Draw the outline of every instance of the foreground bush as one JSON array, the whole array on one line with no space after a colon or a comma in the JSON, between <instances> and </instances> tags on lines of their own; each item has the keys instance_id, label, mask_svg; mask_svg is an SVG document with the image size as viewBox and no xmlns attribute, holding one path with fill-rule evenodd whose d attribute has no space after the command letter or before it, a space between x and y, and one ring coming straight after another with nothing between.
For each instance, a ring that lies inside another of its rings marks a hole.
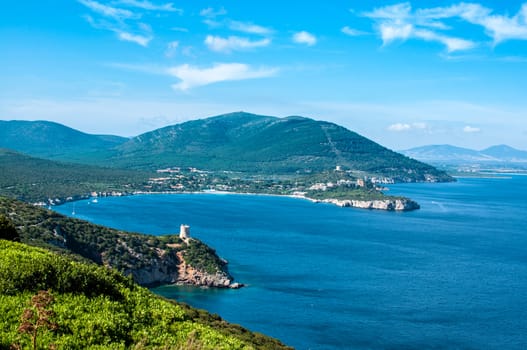
<instances>
[{"instance_id":1,"label":"foreground bush","mask_svg":"<svg viewBox=\"0 0 527 350\"><path fill-rule=\"evenodd\" d=\"M23 350L32 348L32 339L19 331L21 318L35 294L42 290L48 290L54 301L48 306L53 313L53 322L57 325L56 329L41 329L38 334L39 349L57 348L62 349L267 349L286 348L276 340L249 332L237 326L230 325L218 318L203 312L166 300L135 284L131 280L115 272L93 264L80 263L44 250L19 243L0 240L0 349L9 349L11 345L18 344Z\"/></svg>"}]
</instances>

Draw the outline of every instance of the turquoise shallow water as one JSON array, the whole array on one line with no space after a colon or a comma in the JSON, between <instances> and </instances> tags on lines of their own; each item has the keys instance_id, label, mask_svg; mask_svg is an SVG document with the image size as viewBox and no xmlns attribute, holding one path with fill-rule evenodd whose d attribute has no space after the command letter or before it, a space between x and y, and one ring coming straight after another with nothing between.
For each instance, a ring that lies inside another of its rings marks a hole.
<instances>
[{"instance_id":1,"label":"turquoise shallow water","mask_svg":"<svg viewBox=\"0 0 527 350\"><path fill-rule=\"evenodd\" d=\"M248 287L238 290L218 290L168 286L157 288L155 292L219 314L227 320L275 337L299 349L527 349L527 177L513 176L503 179L463 179L451 184L404 184L391 186L390 193L407 195L421 204L422 210L400 213L343 208L284 197L204 194L160 195L102 198L97 203L75 202L76 217L120 229L154 234L177 233L181 223L190 224L192 235L214 247L229 263L231 273ZM73 203L55 208L65 214L72 214Z\"/></svg>"}]
</instances>

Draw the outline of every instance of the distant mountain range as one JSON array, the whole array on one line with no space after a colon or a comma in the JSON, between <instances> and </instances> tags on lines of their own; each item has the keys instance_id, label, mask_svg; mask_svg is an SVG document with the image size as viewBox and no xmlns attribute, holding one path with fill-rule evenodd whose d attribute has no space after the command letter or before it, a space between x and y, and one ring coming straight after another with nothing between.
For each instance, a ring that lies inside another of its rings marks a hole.
<instances>
[{"instance_id":1,"label":"distant mountain range","mask_svg":"<svg viewBox=\"0 0 527 350\"><path fill-rule=\"evenodd\" d=\"M405 155L419 160L425 162L437 165L471 165L496 166L527 167L527 151L519 150L506 145L498 145L487 148L483 150L476 150L465 148L456 147L451 145L429 145L401 151Z\"/></svg>"},{"instance_id":2,"label":"distant mountain range","mask_svg":"<svg viewBox=\"0 0 527 350\"><path fill-rule=\"evenodd\" d=\"M169 167L194 167L205 170L242 172L248 174L268 174L278 175L318 173L340 167L344 170L351 170L360 175L391 177L398 181L450 181L449 175L431 166L394 152L358 134L336 124L300 117L280 118L237 112L205 119L195 120L155 130L129 139L113 136L90 135L55 123L10 121L0 123L0 147L9 148L35 156L51 159L73 161L106 166L133 169L152 170Z\"/></svg>"}]
</instances>

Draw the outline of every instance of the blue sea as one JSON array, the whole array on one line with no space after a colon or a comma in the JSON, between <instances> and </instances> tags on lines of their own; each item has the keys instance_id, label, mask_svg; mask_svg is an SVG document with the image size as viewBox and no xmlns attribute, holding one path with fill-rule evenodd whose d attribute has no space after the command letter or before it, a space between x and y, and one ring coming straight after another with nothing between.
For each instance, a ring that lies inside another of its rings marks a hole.
<instances>
[{"instance_id":1,"label":"blue sea","mask_svg":"<svg viewBox=\"0 0 527 350\"><path fill-rule=\"evenodd\" d=\"M96 204L86 200L54 208L70 216L75 205L75 216L95 223L126 230L159 235L178 232L181 223L191 225L191 235L214 247L220 255L229 261L229 272L248 287L237 290L222 290L169 286L155 288L154 292L218 314L228 321L277 338L298 349L527 349L527 176L502 176L498 178L460 178L457 183L437 184L401 184L391 186L389 193L408 196L421 204L421 210L401 213L344 208L286 197L208 194L152 195L100 198Z\"/></svg>"}]
</instances>

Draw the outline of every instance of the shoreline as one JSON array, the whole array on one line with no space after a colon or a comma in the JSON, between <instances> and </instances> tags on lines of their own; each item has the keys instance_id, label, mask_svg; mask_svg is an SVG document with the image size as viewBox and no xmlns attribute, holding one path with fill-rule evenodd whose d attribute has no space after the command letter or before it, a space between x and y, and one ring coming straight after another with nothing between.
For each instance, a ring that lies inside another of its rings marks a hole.
<instances>
[{"instance_id":1,"label":"shoreline","mask_svg":"<svg viewBox=\"0 0 527 350\"><path fill-rule=\"evenodd\" d=\"M418 203L408 198L392 198L388 197L384 199L337 199L333 198L321 199L315 199L303 195L293 194L252 193L246 192L233 192L225 191L206 190L202 191L145 191L123 192L103 192L97 196L89 195L85 195L78 197L70 197L63 199L58 203L44 203L46 202L33 203L34 205L46 207L47 206L63 205L67 203L85 200L92 200L107 197L119 197L149 195L167 195L190 194L234 195L255 196L283 197L306 200L315 203L322 203L331 204L340 207L347 207L361 209L393 211L412 211L420 208Z\"/></svg>"}]
</instances>

